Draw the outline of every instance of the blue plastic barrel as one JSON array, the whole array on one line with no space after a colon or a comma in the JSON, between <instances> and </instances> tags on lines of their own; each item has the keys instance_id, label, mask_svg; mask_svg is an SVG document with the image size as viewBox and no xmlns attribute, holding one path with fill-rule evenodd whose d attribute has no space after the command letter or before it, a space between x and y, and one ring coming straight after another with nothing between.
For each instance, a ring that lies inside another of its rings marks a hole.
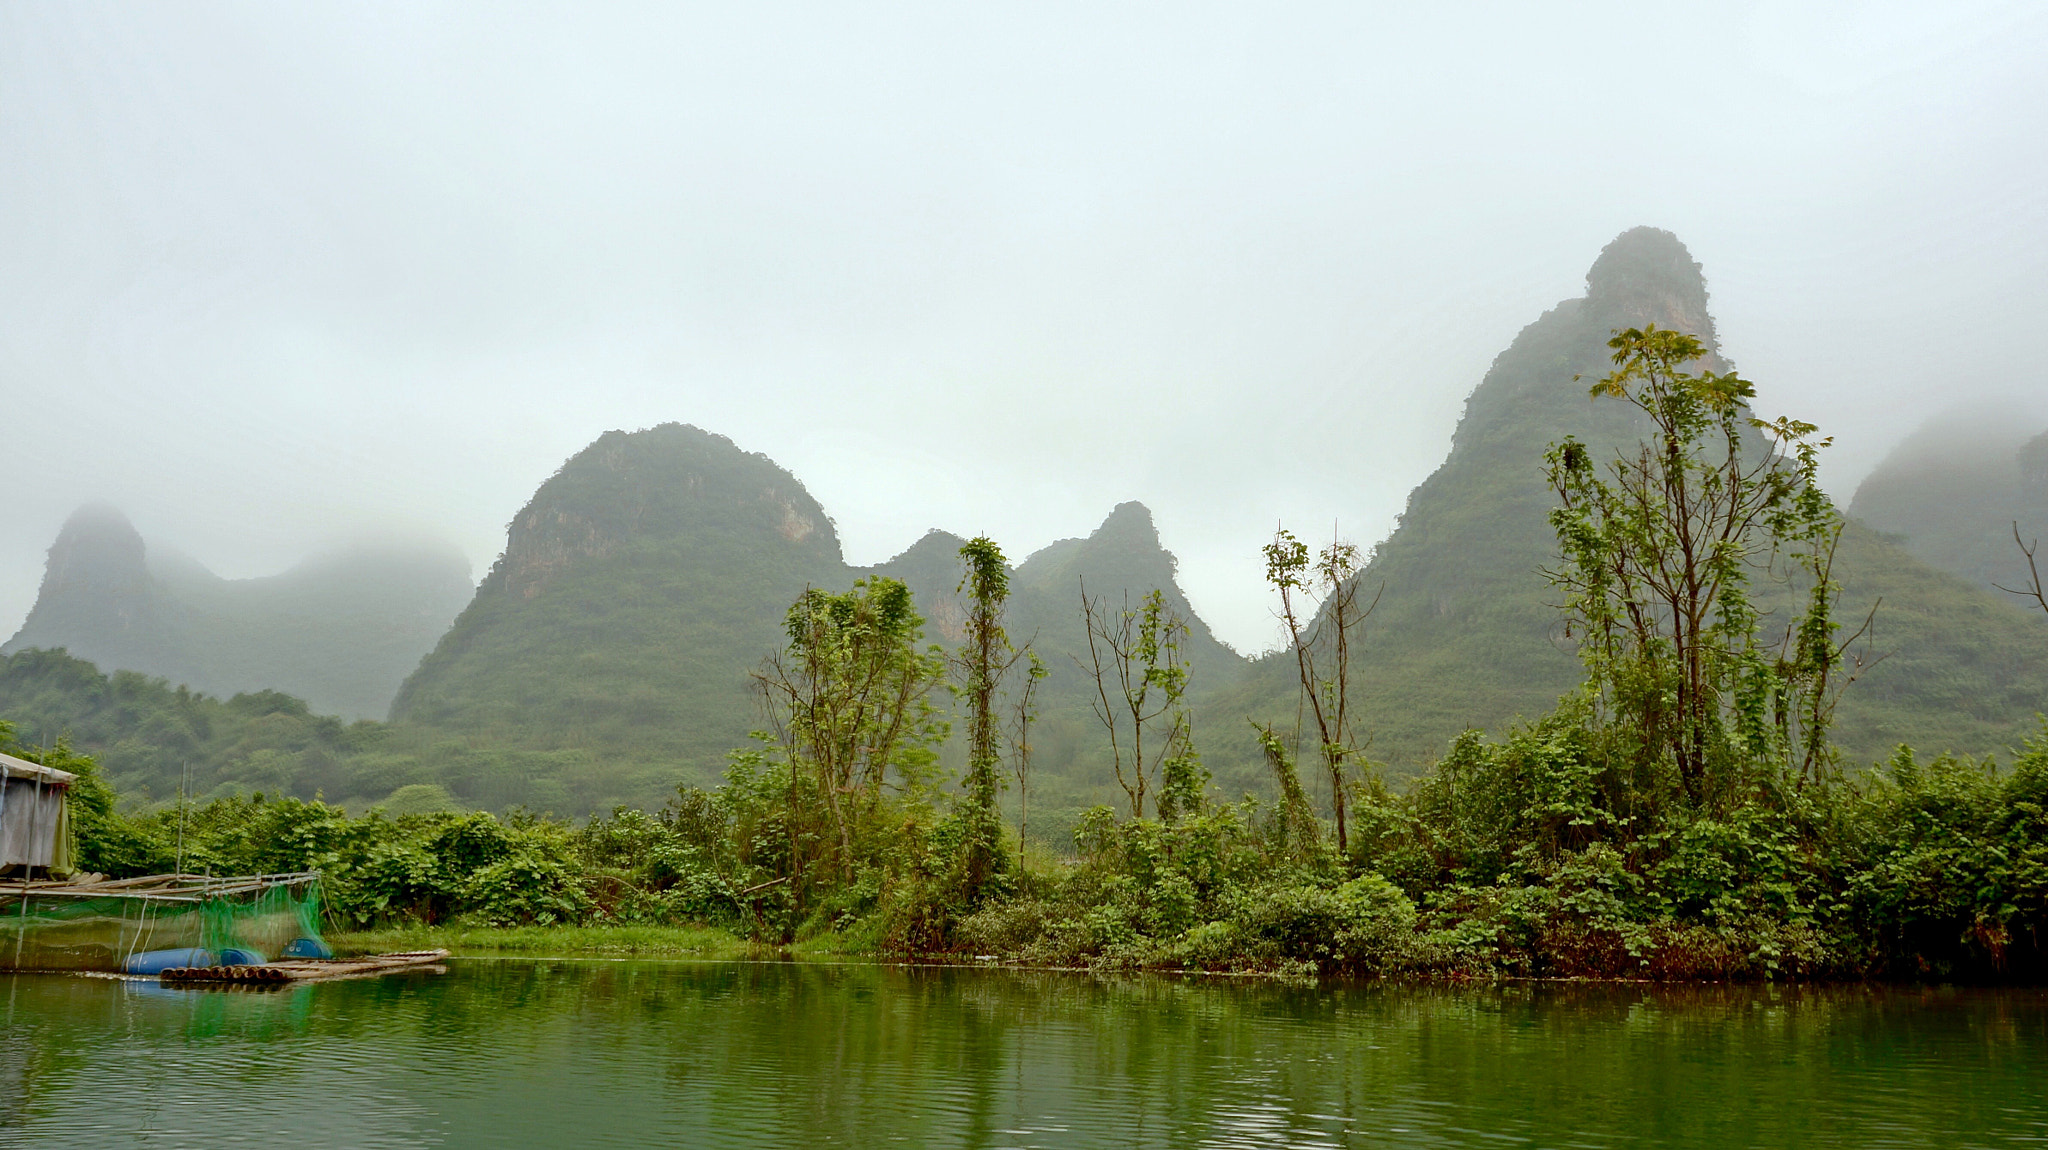
<instances>
[{"instance_id":1,"label":"blue plastic barrel","mask_svg":"<svg viewBox=\"0 0 2048 1150\"><path fill-rule=\"evenodd\" d=\"M293 940L285 946L281 952L282 958L327 960L333 958L333 951L323 942L316 939L302 937Z\"/></svg>"},{"instance_id":2,"label":"blue plastic barrel","mask_svg":"<svg viewBox=\"0 0 2048 1150\"><path fill-rule=\"evenodd\" d=\"M231 947L221 950L217 965L226 966L252 966L265 964L267 961L261 953L247 949Z\"/></svg>"},{"instance_id":3,"label":"blue plastic barrel","mask_svg":"<svg viewBox=\"0 0 2048 1150\"><path fill-rule=\"evenodd\" d=\"M157 975L168 969L195 967L207 967L216 965L216 956L210 951L200 948L180 948L137 953L124 962L124 972L140 975Z\"/></svg>"}]
</instances>

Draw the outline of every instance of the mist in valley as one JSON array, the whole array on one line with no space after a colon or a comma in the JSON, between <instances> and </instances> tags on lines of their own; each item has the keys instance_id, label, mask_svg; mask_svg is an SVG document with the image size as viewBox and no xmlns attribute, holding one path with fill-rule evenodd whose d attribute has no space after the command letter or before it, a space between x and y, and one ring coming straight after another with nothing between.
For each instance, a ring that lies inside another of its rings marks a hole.
<instances>
[{"instance_id":1,"label":"mist in valley","mask_svg":"<svg viewBox=\"0 0 2048 1150\"><path fill-rule=\"evenodd\" d=\"M872 7L841 13L747 6L7 6L0 25L0 392L13 451L0 526L0 636L26 620L61 525L91 500L118 507L164 565L245 580L392 534L455 549L473 579L505 548L505 526L543 480L605 430L690 422L789 468L834 518L849 563L881 563L935 528L993 535L1016 557L1089 530L1126 499L1149 506L1193 606L1222 639L1250 653L1277 641L1257 549L1276 525L1378 541L1446 452L1467 395L1523 324L1580 290L1591 254L1637 223L1671 229L1705 268L1724 349L1762 389L1764 414L1798 415L1836 437L1824 476L1842 501L1925 419L1973 397L2021 397L2003 431L2043 427L2037 317L2048 312L2048 18L2033 4L1760 4L1707 12L1676 4L1361 10L1357 5Z\"/></svg>"}]
</instances>

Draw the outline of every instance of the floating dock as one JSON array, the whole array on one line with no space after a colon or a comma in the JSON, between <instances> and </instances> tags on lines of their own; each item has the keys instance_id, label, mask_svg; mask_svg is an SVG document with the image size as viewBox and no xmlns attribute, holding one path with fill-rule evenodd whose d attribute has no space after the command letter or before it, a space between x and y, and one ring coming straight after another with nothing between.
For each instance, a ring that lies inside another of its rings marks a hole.
<instances>
[{"instance_id":1,"label":"floating dock","mask_svg":"<svg viewBox=\"0 0 2048 1150\"><path fill-rule=\"evenodd\" d=\"M390 953L357 958L320 960L283 960L271 963L246 965L172 968L163 971L157 976L163 983L236 983L275 984L367 978L410 969L436 967L450 956L445 948L426 951Z\"/></svg>"}]
</instances>

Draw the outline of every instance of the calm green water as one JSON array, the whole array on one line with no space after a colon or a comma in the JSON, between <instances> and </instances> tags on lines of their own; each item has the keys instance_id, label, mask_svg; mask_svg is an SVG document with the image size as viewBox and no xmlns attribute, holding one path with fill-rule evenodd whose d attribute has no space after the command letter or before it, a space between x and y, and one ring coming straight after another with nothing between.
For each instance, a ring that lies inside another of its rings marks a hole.
<instances>
[{"instance_id":1,"label":"calm green water","mask_svg":"<svg viewBox=\"0 0 2048 1150\"><path fill-rule=\"evenodd\" d=\"M859 966L476 960L433 974L269 991L168 991L153 984L55 976L0 976L6 1014L0 1046L0 1146L780 1146L1939 1147L2048 1143L2048 992L1831 989L1294 988L1152 978L1106 981L1071 975Z\"/></svg>"}]
</instances>

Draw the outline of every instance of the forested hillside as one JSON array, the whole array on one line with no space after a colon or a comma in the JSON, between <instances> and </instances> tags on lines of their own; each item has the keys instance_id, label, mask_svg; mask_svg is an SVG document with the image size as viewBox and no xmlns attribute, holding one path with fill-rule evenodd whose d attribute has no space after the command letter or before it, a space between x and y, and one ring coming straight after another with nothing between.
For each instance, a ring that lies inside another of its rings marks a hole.
<instances>
[{"instance_id":1,"label":"forested hillside","mask_svg":"<svg viewBox=\"0 0 2048 1150\"><path fill-rule=\"evenodd\" d=\"M23 748L50 748L62 741L97 758L108 781L129 802L148 806L175 799L181 790L194 797L254 791L352 797L364 766L363 754L377 743L381 725L366 721L351 724L313 713L305 701L273 690L243 694L225 700L127 670L109 674L64 652L31 649L0 658L0 710Z\"/></svg>"}]
</instances>

